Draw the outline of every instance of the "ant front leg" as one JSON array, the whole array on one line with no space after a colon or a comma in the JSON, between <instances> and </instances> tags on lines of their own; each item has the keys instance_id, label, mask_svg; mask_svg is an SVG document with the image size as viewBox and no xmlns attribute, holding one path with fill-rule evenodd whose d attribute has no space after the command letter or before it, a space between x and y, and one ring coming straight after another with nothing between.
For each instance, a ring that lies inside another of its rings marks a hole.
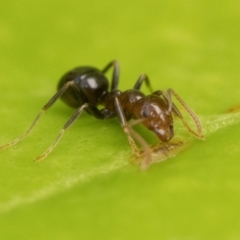
<instances>
[{"instance_id":1,"label":"ant front leg","mask_svg":"<svg viewBox=\"0 0 240 240\"><path fill-rule=\"evenodd\" d=\"M102 74L103 72L104 74L112 67L113 67L113 71L111 85L111 90L113 90L117 89L119 80L119 75L120 69L119 62L115 60L111 62L102 70Z\"/></svg>"},{"instance_id":2,"label":"ant front leg","mask_svg":"<svg viewBox=\"0 0 240 240\"><path fill-rule=\"evenodd\" d=\"M146 85L149 89L152 94L153 90L151 86L150 81L147 75L145 74L141 74L139 78L137 80L133 88L133 89L138 90L140 90L141 87L143 82L145 81Z\"/></svg>"},{"instance_id":3,"label":"ant front leg","mask_svg":"<svg viewBox=\"0 0 240 240\"><path fill-rule=\"evenodd\" d=\"M43 115L43 113L55 103L57 99L61 97L61 96L69 87L74 85L74 81L70 81L63 85L63 86L48 102L48 103L44 105L40 112L34 120L32 124L28 130L23 134L19 137L12 141L0 147L1 150L5 150L5 149L15 145L23 139L30 133L37 123L42 115Z\"/></svg>"},{"instance_id":4,"label":"ant front leg","mask_svg":"<svg viewBox=\"0 0 240 240\"><path fill-rule=\"evenodd\" d=\"M151 157L151 153L150 149L148 145L142 137L136 132L135 132L127 122L122 108L118 98L116 96L114 100L114 101L116 112L117 115L122 127L124 131L127 136L129 142L133 152L136 157L139 158L141 157L141 153L136 145L136 144L132 136L140 143L143 148L144 152L146 158L145 161L142 161L141 166L144 170L148 167L151 162L152 158Z\"/></svg>"}]
</instances>

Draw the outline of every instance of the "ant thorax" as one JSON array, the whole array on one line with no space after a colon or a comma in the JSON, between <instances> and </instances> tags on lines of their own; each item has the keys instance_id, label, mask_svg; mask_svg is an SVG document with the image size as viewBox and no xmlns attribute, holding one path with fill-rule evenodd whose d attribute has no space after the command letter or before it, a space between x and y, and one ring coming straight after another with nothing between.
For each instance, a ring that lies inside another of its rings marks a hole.
<instances>
[{"instance_id":1,"label":"ant thorax","mask_svg":"<svg viewBox=\"0 0 240 240\"><path fill-rule=\"evenodd\" d=\"M134 89L130 89L130 90L125 91L121 93L119 97L119 101L125 114L130 115L133 117L134 117L134 110L136 107L136 105L135 104L141 99L145 98L145 94L142 92L138 90Z\"/></svg>"}]
</instances>

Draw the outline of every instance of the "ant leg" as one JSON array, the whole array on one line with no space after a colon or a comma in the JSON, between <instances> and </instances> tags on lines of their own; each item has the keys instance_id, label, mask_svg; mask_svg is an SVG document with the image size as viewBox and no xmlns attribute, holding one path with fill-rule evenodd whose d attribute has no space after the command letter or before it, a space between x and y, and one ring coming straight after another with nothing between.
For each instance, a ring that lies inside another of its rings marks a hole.
<instances>
[{"instance_id":1,"label":"ant leg","mask_svg":"<svg viewBox=\"0 0 240 240\"><path fill-rule=\"evenodd\" d=\"M158 95L162 94L165 100L167 100L169 105L169 110L171 110L174 114L180 118L184 125L187 129L190 132L194 135L199 138L204 138L204 136L202 134L202 128L201 123L199 119L195 113L183 100L173 89L168 89L166 93L162 91L158 91L153 93ZM195 124L197 129L197 133L191 129L174 103L172 103L171 96L171 95L175 96L175 97L188 113L193 120Z\"/></svg>"},{"instance_id":2,"label":"ant leg","mask_svg":"<svg viewBox=\"0 0 240 240\"><path fill-rule=\"evenodd\" d=\"M145 141L138 133L133 130L127 122L122 108L119 101L117 97L115 97L114 102L118 118L125 133L126 134L131 147L135 155L135 156L140 157L141 155L139 150L132 136L140 143L144 150L145 155L146 157L145 161L142 161L141 165L142 169L146 169L149 165L150 164L152 159L151 157L151 153L150 149L148 145Z\"/></svg>"},{"instance_id":3,"label":"ant leg","mask_svg":"<svg viewBox=\"0 0 240 240\"><path fill-rule=\"evenodd\" d=\"M39 120L40 118L46 110L52 106L56 101L68 88L70 86L74 85L74 83L73 81L69 81L49 100L47 104L45 104L38 115L37 115L29 129L23 134L19 137L12 141L0 147L0 150L5 150L5 149L15 145L28 135L32 130L35 126Z\"/></svg>"},{"instance_id":4,"label":"ant leg","mask_svg":"<svg viewBox=\"0 0 240 240\"><path fill-rule=\"evenodd\" d=\"M111 62L101 71L105 74L111 67L113 67L113 71L111 85L111 90L113 90L117 89L119 80L119 75L120 69L119 62L115 60Z\"/></svg>"},{"instance_id":5,"label":"ant leg","mask_svg":"<svg viewBox=\"0 0 240 240\"><path fill-rule=\"evenodd\" d=\"M145 74L141 74L137 80L133 88L133 89L140 90L141 87L143 82L145 81L146 85L149 89L152 94L153 90L151 86L150 81L147 75Z\"/></svg>"},{"instance_id":6,"label":"ant leg","mask_svg":"<svg viewBox=\"0 0 240 240\"><path fill-rule=\"evenodd\" d=\"M87 102L77 109L77 110L66 123L63 127L55 140L52 144L42 155L39 156L34 160L38 162L42 160L49 155L56 146L64 134L67 129L76 121L83 111L85 109L89 107L89 105Z\"/></svg>"}]
</instances>

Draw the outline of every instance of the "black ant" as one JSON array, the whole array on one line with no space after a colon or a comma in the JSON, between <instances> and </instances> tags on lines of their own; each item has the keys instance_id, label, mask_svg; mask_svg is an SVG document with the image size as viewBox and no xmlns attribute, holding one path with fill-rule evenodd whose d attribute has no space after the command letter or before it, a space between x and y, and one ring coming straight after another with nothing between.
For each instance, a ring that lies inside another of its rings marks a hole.
<instances>
[{"instance_id":1,"label":"black ant","mask_svg":"<svg viewBox=\"0 0 240 240\"><path fill-rule=\"evenodd\" d=\"M151 153L150 148L143 138L133 130L132 125L127 122L132 118L137 120L133 124L141 123L147 128L155 133L160 140L164 142L170 141L174 137L173 122L173 115L177 116L183 123L189 132L199 138L203 138L201 124L197 116L173 90L169 89L165 92L160 90L153 92L148 77L144 74L140 75L133 88L122 92L117 89L119 80L119 63L116 61L112 61L102 70L88 66L78 67L66 73L60 80L58 84L58 91L43 107L28 130L21 136L9 143L0 147L3 150L16 144L29 134L45 111L49 108L60 98L67 104L72 107L77 109L64 126L53 143L42 155L39 156L34 160L39 161L43 159L54 149L66 130L74 123L84 110L98 119L109 119L114 117L118 118L131 146L134 153L138 158L141 154L133 138L143 147L146 160L141 163L144 169L151 161ZM178 109L171 99L172 94L176 98L185 109L193 120L197 128L197 132L193 131L189 126ZM141 86L144 81L152 93L150 95L146 95L140 91ZM109 82L105 74L110 68L113 68L111 85L109 91ZM98 105L103 105L102 109L98 109Z\"/></svg>"}]
</instances>

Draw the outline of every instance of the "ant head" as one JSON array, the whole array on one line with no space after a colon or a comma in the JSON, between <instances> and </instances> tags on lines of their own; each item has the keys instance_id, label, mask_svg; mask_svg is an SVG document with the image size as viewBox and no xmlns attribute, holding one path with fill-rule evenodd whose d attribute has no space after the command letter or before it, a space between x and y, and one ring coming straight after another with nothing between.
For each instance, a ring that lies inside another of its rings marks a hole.
<instances>
[{"instance_id":1,"label":"ant head","mask_svg":"<svg viewBox=\"0 0 240 240\"><path fill-rule=\"evenodd\" d=\"M164 99L160 98L157 96L149 95L151 96L147 96L144 98L139 100L136 105L135 112L134 114L137 119L142 119L142 124L144 124L147 128L155 133L161 141L166 142L172 139L174 135L173 124L173 119L171 111L169 109L169 105Z\"/></svg>"}]
</instances>

